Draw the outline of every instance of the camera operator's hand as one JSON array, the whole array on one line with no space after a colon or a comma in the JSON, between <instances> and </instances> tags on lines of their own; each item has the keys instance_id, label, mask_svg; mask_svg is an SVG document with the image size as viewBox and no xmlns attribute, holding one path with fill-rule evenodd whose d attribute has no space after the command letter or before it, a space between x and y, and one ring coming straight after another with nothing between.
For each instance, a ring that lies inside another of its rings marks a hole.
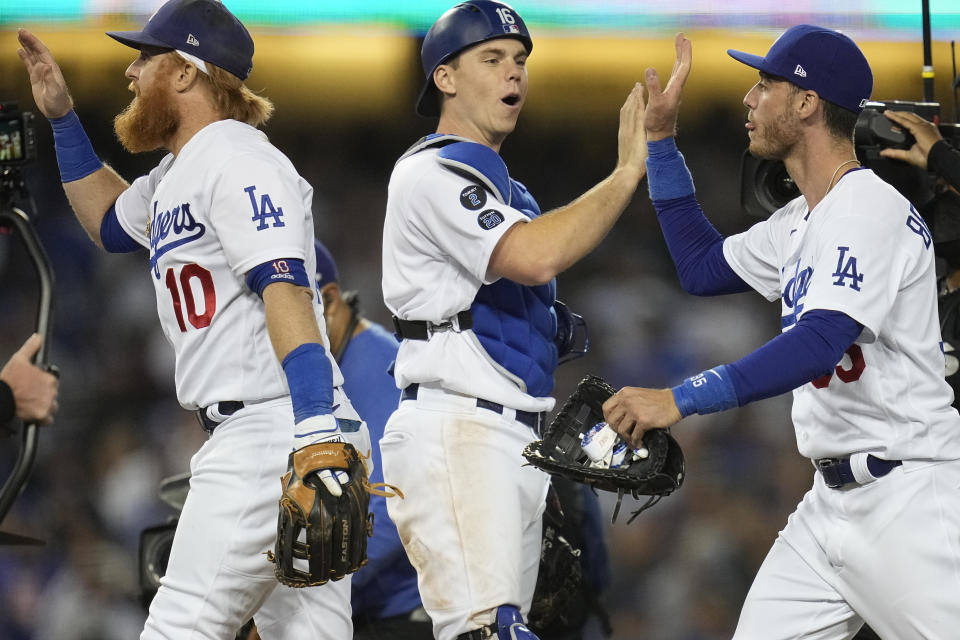
<instances>
[{"instance_id":1,"label":"camera operator's hand","mask_svg":"<svg viewBox=\"0 0 960 640\"><path fill-rule=\"evenodd\" d=\"M58 407L57 399L59 382L57 376L32 364L32 359L40 348L43 341L39 334L33 334L0 370L0 379L9 386L13 394L17 417L28 423L35 422L43 424L50 424Z\"/></svg>"},{"instance_id":2,"label":"camera operator's hand","mask_svg":"<svg viewBox=\"0 0 960 640\"><path fill-rule=\"evenodd\" d=\"M34 35L21 27L18 31L18 40L22 48L18 49L18 55L25 65L29 74L34 98L38 108L44 116L50 119L60 118L68 114L73 107L73 102L60 69L49 49Z\"/></svg>"},{"instance_id":3,"label":"camera operator's hand","mask_svg":"<svg viewBox=\"0 0 960 640\"><path fill-rule=\"evenodd\" d=\"M887 148L880 151L882 157L901 160L926 170L930 150L933 145L942 138L937 126L914 113L905 111L895 111L887 108L883 114L900 127L908 131L916 140L915 144L907 150Z\"/></svg>"}]
</instances>

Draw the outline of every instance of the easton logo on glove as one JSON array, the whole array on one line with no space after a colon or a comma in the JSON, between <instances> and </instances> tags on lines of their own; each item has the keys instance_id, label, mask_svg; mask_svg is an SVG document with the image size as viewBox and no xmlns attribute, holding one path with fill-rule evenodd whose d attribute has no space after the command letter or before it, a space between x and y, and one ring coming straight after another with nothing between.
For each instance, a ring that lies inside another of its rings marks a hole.
<instances>
[{"instance_id":1,"label":"easton logo on glove","mask_svg":"<svg viewBox=\"0 0 960 640\"><path fill-rule=\"evenodd\" d=\"M522 453L529 463L549 473L618 494L618 502L612 518L616 521L624 493L635 497L648 496L646 502L634 512L628 522L682 485L685 471L684 455L679 444L666 429L651 429L644 434L642 446L636 450L628 449L619 438L608 442L610 428L605 426L602 405L616 391L599 376L585 377L548 426L542 440L530 443Z\"/></svg>"},{"instance_id":2,"label":"easton logo on glove","mask_svg":"<svg viewBox=\"0 0 960 640\"><path fill-rule=\"evenodd\" d=\"M287 473L283 476L276 546L275 551L267 554L269 560L275 563L275 575L282 584L293 587L304 587L324 584L330 580L339 580L367 563L367 539L373 532L373 515L368 513L370 489L365 464L352 444L339 442L325 442L309 445L290 453ZM318 477L318 472L328 469L347 471L349 480L341 484L342 494L335 497Z\"/></svg>"}]
</instances>

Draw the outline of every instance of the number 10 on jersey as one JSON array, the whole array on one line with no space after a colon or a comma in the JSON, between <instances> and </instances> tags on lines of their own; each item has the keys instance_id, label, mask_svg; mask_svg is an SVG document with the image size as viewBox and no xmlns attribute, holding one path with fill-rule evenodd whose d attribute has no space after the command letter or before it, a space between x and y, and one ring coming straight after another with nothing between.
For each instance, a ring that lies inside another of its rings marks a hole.
<instances>
[{"instance_id":1,"label":"number 10 on jersey","mask_svg":"<svg viewBox=\"0 0 960 640\"><path fill-rule=\"evenodd\" d=\"M216 295L211 272L196 264L188 264L179 269L179 277L174 268L168 268L165 275L165 284L171 295L174 312L181 332L187 332L185 321L184 310L186 311L186 319L195 329L202 329L210 325L213 316L216 310ZM194 292L194 285L199 285L203 306L202 311L197 311L197 297Z\"/></svg>"}]
</instances>

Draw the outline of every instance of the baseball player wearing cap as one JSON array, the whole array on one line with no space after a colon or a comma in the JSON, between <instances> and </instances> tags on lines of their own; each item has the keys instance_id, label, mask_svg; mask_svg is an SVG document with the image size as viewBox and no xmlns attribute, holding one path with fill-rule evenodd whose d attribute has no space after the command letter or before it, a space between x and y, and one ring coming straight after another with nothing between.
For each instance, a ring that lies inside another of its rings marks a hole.
<instances>
[{"instance_id":1,"label":"baseball player wearing cap","mask_svg":"<svg viewBox=\"0 0 960 640\"><path fill-rule=\"evenodd\" d=\"M371 453L374 469L369 478L370 483L383 482L378 444L388 418L397 405L399 398L392 371L399 344L396 338L382 326L362 316L356 291L341 291L339 272L332 254L321 242L315 240L316 258L316 284L323 301L323 310L331 348L343 374L344 388L368 426L373 447ZM355 640L419 640L432 637L429 620L422 606L418 590L416 573L406 556L396 529L387 513L387 498L371 493L369 510L374 516L375 527L367 547L368 563L352 576L351 602L353 611Z\"/></svg>"},{"instance_id":2,"label":"baseball player wearing cap","mask_svg":"<svg viewBox=\"0 0 960 640\"><path fill-rule=\"evenodd\" d=\"M383 238L383 294L402 341L394 370L402 401L388 422L381 445L385 480L403 490L407 499L389 501L388 509L419 578L420 593L438 639L534 638L522 623L534 592L541 540L541 519L549 477L523 463L521 452L555 401L550 397L557 360L555 276L594 249L617 220L644 175L643 101L637 84L621 109L619 161L611 175L569 205L543 215L526 187L511 178L498 150L514 128L528 90L526 62L534 45L524 21L511 6L490 0L470 0L445 12L428 31L421 50L426 81L416 108L421 115L440 115L436 132L415 144L398 160L390 180Z\"/></svg>"},{"instance_id":3,"label":"baseball player wearing cap","mask_svg":"<svg viewBox=\"0 0 960 640\"><path fill-rule=\"evenodd\" d=\"M252 615L263 639L350 638L349 579L306 590L279 586L264 552L273 548L276 536L278 490L290 450L320 440L347 438L364 454L370 449L366 430L340 387L343 378L328 351L321 308L309 277L315 270L310 186L256 127L269 118L273 106L242 84L252 68L253 41L241 23L217 0L170 0L159 9L141 31L107 34L141 53L125 72L136 98L115 121L116 134L129 151L169 150L156 168L130 185L99 161L72 108L72 99L52 54L31 32L19 30L20 56L28 70L38 108L52 123L63 186L81 224L94 241L112 253L149 248L148 276L154 283L161 326L176 353L176 389L181 405L196 411L210 437L192 459L190 487L171 549L167 570L150 608L142 638L231 638ZM320 477L335 496L346 478L325 469Z\"/></svg>"},{"instance_id":4,"label":"baseball player wearing cap","mask_svg":"<svg viewBox=\"0 0 960 640\"><path fill-rule=\"evenodd\" d=\"M645 121L649 143L649 188L663 232L684 288L701 296L755 290L771 301L781 299L783 333L746 357L691 377L673 389L623 388L603 406L607 421L634 445L647 429L670 426L688 414L725 410L793 389L793 418L799 450L815 467L813 485L781 531L746 596L735 639L850 639L866 621L883 638L952 638L960 626L960 417L951 405L940 342L933 249L929 231L911 204L869 170L858 168L852 135L860 110L873 89L869 64L853 40L837 31L802 24L788 29L763 57L730 50L730 56L760 71L759 80L744 98L751 152L759 157L782 160L802 195L745 232L723 239L705 218L695 197L692 179L673 140L681 89L690 69L691 43L680 34L677 38L678 63L664 91L654 70L647 70L648 103Z\"/></svg>"}]
</instances>

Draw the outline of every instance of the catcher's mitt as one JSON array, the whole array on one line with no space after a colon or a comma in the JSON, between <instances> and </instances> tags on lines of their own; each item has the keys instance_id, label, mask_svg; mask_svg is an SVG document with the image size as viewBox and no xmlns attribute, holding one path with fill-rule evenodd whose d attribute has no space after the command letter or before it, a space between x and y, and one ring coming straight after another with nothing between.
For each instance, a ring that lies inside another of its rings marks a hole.
<instances>
[{"instance_id":1,"label":"catcher's mitt","mask_svg":"<svg viewBox=\"0 0 960 640\"><path fill-rule=\"evenodd\" d=\"M367 538L372 535L372 514L368 514L369 498L366 467L355 448L350 443L326 442L307 446L290 453L287 472L283 477L275 552L268 552L268 559L275 564L275 575L280 582L290 587L304 587L324 584L330 580L336 581L357 570L367 562ZM334 497L317 476L317 472L325 469L343 470L349 474L349 481L341 483L343 492L340 497Z\"/></svg>"},{"instance_id":2,"label":"catcher's mitt","mask_svg":"<svg viewBox=\"0 0 960 640\"><path fill-rule=\"evenodd\" d=\"M578 631L586 620L588 613L586 603L583 597L584 585L581 563L581 549L574 547L574 540L568 540L565 524L566 514L562 507L559 495L554 486L550 487L543 519L543 529L539 569L532 603L527 618L528 626L540 637L559 637L562 631Z\"/></svg>"},{"instance_id":3,"label":"catcher's mitt","mask_svg":"<svg viewBox=\"0 0 960 640\"><path fill-rule=\"evenodd\" d=\"M550 473L568 478L600 489L617 493L619 499L612 519L616 520L623 495L627 493L634 497L649 496L645 504L633 514L628 523L644 510L680 487L684 478L684 457L679 445L666 429L651 429L644 434L642 449L635 451L626 449L622 442L601 461L594 461L583 449L584 435L596 433L598 425L604 424L602 405L616 391L598 376L589 376L583 379L548 426L542 440L531 442L522 453L530 464Z\"/></svg>"}]
</instances>

